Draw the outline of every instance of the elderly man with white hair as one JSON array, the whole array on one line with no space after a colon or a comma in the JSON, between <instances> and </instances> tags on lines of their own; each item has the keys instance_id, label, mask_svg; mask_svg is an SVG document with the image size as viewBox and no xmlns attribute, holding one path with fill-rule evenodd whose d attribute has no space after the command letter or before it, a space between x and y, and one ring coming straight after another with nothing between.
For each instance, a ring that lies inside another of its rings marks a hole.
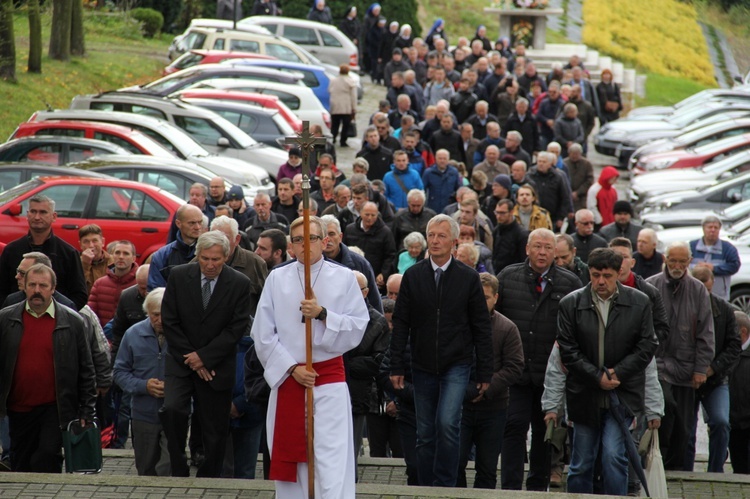
<instances>
[{"instance_id":1,"label":"elderly man with white hair","mask_svg":"<svg viewBox=\"0 0 750 499\"><path fill-rule=\"evenodd\" d=\"M659 432L659 438L665 469L681 471L686 468L686 449L690 433L694 429L695 403L696 391L706 383L708 371L715 353L714 325L709 293L704 285L688 273L692 257L690 246L683 242L676 242L669 245L666 251L666 265L664 271L649 278L647 282L657 288L664 301L665 308L668 312L670 331L668 337L660 344L656 354L657 367L665 401L665 414Z\"/></svg>"},{"instance_id":2,"label":"elderly man with white hair","mask_svg":"<svg viewBox=\"0 0 750 499\"><path fill-rule=\"evenodd\" d=\"M689 242L693 258L691 267L703 266L708 268L713 273L714 279L712 294L728 301L730 296L731 277L739 271L741 263L738 252L734 245L728 241L719 238L722 225L721 219L714 215L708 215L702 220L703 237Z\"/></svg>"},{"instance_id":3,"label":"elderly man with white hair","mask_svg":"<svg viewBox=\"0 0 750 499\"><path fill-rule=\"evenodd\" d=\"M637 242L637 251L632 255L636 262L632 271L646 279L661 272L664 264L664 255L656 250L658 242L658 237L655 231L649 228L644 228L638 233Z\"/></svg>"}]
</instances>

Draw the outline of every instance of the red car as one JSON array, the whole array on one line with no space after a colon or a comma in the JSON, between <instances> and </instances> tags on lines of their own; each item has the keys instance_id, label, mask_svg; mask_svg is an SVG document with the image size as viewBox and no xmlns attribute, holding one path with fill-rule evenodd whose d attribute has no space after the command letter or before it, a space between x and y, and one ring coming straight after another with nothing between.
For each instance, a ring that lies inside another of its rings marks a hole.
<instances>
[{"instance_id":1,"label":"red car","mask_svg":"<svg viewBox=\"0 0 750 499\"><path fill-rule=\"evenodd\" d=\"M13 133L10 138L40 135L61 135L96 139L114 143L135 154L142 154L173 159L174 155L150 137L142 132L124 126L99 122L54 120L40 122L30 121L21 123Z\"/></svg>"},{"instance_id":2,"label":"red car","mask_svg":"<svg viewBox=\"0 0 750 499\"><path fill-rule=\"evenodd\" d=\"M56 202L57 219L53 224L54 233L75 247L79 247L78 228L92 223L99 224L107 241L128 240L135 243L138 263L142 263L154 252L166 243L172 220L178 208L186 202L165 191L147 184L110 178L70 177L38 177L0 193L0 243L8 243L26 235L29 229L26 214L28 199L37 194L44 194Z\"/></svg>"},{"instance_id":3,"label":"red car","mask_svg":"<svg viewBox=\"0 0 750 499\"><path fill-rule=\"evenodd\" d=\"M701 146L656 153L639 158L632 171L637 175L665 169L686 168L697 168L718 161L741 151L750 149L750 133L723 138Z\"/></svg>"},{"instance_id":4,"label":"red car","mask_svg":"<svg viewBox=\"0 0 750 499\"><path fill-rule=\"evenodd\" d=\"M302 132L302 120L285 104L280 100L278 96L274 95L232 90L210 89L190 89L179 92L179 97L190 98L224 100L229 100L255 104L265 108L278 110L281 115L294 130L296 132Z\"/></svg>"},{"instance_id":5,"label":"red car","mask_svg":"<svg viewBox=\"0 0 750 499\"><path fill-rule=\"evenodd\" d=\"M253 59L276 60L276 58L271 56L248 52L217 50L204 50L196 49L188 52L175 59L172 63L165 67L162 74L165 76L190 67L201 64L209 64L220 63L226 60L237 59Z\"/></svg>"}]
</instances>

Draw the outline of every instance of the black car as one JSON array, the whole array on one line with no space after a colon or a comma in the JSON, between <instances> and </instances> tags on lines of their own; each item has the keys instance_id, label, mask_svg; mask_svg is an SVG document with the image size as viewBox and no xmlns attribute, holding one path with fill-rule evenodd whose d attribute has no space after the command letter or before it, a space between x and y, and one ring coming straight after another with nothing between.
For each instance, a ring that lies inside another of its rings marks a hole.
<instances>
[{"instance_id":1,"label":"black car","mask_svg":"<svg viewBox=\"0 0 750 499\"><path fill-rule=\"evenodd\" d=\"M285 150L283 138L295 135L294 130L277 110L269 109L245 103L212 99L204 99L182 98L181 100L190 104L208 109L218 114L239 128L259 142Z\"/></svg>"},{"instance_id":2,"label":"black car","mask_svg":"<svg viewBox=\"0 0 750 499\"><path fill-rule=\"evenodd\" d=\"M29 180L39 177L62 176L92 177L97 178L105 178L108 176L102 173L82 170L77 170L64 166L54 166L42 164L24 163L0 163L0 193L19 185Z\"/></svg>"},{"instance_id":3,"label":"black car","mask_svg":"<svg viewBox=\"0 0 750 499\"><path fill-rule=\"evenodd\" d=\"M100 140L76 137L53 135L39 135L14 139L0 145L0 162L27 162L39 164L62 165L75 161L80 161L89 157L110 154L129 155L129 151L114 143Z\"/></svg>"},{"instance_id":4,"label":"black car","mask_svg":"<svg viewBox=\"0 0 750 499\"><path fill-rule=\"evenodd\" d=\"M269 68L245 66L241 67L219 64L205 64L191 67L164 77L142 86L124 88L117 91L136 92L141 92L164 97L204 80L220 78L243 79L266 81L288 84L301 84L302 75L285 72Z\"/></svg>"}]
</instances>

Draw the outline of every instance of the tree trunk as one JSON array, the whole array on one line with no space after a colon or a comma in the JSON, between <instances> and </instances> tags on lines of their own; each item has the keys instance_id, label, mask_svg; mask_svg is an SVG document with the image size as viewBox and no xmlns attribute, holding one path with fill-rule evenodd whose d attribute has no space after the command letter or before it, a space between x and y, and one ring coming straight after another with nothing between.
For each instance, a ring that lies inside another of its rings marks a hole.
<instances>
[{"instance_id":1,"label":"tree trunk","mask_svg":"<svg viewBox=\"0 0 750 499\"><path fill-rule=\"evenodd\" d=\"M85 56L84 24L83 23L83 0L72 0L71 35L71 54L75 56Z\"/></svg>"},{"instance_id":2,"label":"tree trunk","mask_svg":"<svg viewBox=\"0 0 750 499\"><path fill-rule=\"evenodd\" d=\"M13 15L14 6L13 0L0 0L0 79L16 82L15 67L16 62L14 36Z\"/></svg>"},{"instance_id":3,"label":"tree trunk","mask_svg":"<svg viewBox=\"0 0 750 499\"><path fill-rule=\"evenodd\" d=\"M28 73L42 73L42 32L39 0L28 0L29 39Z\"/></svg>"},{"instance_id":4,"label":"tree trunk","mask_svg":"<svg viewBox=\"0 0 750 499\"><path fill-rule=\"evenodd\" d=\"M49 54L50 58L58 60L66 61L70 59L71 21L72 17L72 0L52 0L53 8L50 39Z\"/></svg>"}]
</instances>

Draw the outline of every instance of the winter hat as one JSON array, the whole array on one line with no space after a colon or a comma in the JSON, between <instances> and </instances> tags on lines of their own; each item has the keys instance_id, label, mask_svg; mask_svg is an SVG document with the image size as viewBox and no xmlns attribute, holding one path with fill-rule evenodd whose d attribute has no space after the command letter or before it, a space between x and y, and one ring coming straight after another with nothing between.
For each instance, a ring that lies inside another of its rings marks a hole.
<instances>
[{"instance_id":1,"label":"winter hat","mask_svg":"<svg viewBox=\"0 0 750 499\"><path fill-rule=\"evenodd\" d=\"M506 174L499 174L494 178L493 182L498 184L505 188L507 191L511 191L512 184L510 176Z\"/></svg>"},{"instance_id":2,"label":"winter hat","mask_svg":"<svg viewBox=\"0 0 750 499\"><path fill-rule=\"evenodd\" d=\"M244 199L244 193L242 187L239 185L235 185L230 188L230 189L227 195L227 200L240 200Z\"/></svg>"}]
</instances>

